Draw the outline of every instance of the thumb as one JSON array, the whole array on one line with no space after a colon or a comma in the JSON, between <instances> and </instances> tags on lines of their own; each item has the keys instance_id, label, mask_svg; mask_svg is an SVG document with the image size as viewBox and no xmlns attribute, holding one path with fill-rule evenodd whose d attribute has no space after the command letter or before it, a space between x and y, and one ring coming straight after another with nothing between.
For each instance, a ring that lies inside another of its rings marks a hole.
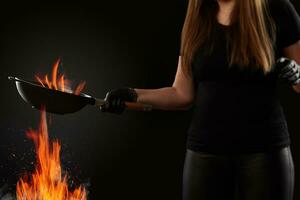
<instances>
[{"instance_id":1,"label":"thumb","mask_svg":"<svg viewBox=\"0 0 300 200\"><path fill-rule=\"evenodd\" d=\"M281 69L287 65L291 62L288 58L282 57L278 59L276 65L277 63L277 66Z\"/></svg>"}]
</instances>

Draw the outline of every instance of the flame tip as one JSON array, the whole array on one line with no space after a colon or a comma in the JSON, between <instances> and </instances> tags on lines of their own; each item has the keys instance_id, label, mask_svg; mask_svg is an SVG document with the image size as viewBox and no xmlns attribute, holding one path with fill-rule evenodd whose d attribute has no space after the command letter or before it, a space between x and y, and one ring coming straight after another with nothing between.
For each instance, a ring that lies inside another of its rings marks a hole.
<instances>
[{"instance_id":1,"label":"flame tip","mask_svg":"<svg viewBox=\"0 0 300 200\"><path fill-rule=\"evenodd\" d=\"M63 92L73 93L73 94L77 95L81 93L81 92L84 88L86 84L86 81L82 81L74 88L76 89L71 89L71 85L72 81L68 80L64 74L59 74L58 71L59 66L61 62L61 58L59 57L56 61L53 67L52 72L52 78L50 81L48 74L45 75L42 79L39 75L35 75L36 80L42 85L40 86L46 87L50 89L59 90Z\"/></svg>"}]
</instances>

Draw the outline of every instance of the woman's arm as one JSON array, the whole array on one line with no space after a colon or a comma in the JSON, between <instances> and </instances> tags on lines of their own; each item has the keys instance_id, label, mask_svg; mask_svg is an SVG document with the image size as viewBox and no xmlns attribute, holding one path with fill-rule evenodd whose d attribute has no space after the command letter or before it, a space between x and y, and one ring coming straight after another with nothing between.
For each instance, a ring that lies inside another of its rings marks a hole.
<instances>
[{"instance_id":1,"label":"woman's arm","mask_svg":"<svg viewBox=\"0 0 300 200\"><path fill-rule=\"evenodd\" d=\"M298 64L300 64L300 41L299 41L294 44L285 48L283 51L284 52L284 56L295 61ZM293 90L298 93L300 93L300 83L296 85L294 85L292 86Z\"/></svg>"},{"instance_id":2,"label":"woman's arm","mask_svg":"<svg viewBox=\"0 0 300 200\"><path fill-rule=\"evenodd\" d=\"M181 63L181 56L178 60L178 65L176 74L175 79L171 87L167 87L156 89L142 89L134 88L138 95L137 102L148 104L152 104L153 108L165 110L186 110L190 108L193 102L194 98L194 93L193 82L192 77L186 77L183 73Z\"/></svg>"}]
</instances>

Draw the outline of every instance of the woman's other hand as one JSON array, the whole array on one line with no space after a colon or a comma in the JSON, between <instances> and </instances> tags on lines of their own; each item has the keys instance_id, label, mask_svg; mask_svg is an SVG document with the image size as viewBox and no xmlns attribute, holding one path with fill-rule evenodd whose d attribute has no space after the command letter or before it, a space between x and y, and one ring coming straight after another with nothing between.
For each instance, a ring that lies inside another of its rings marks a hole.
<instances>
[{"instance_id":1,"label":"woman's other hand","mask_svg":"<svg viewBox=\"0 0 300 200\"><path fill-rule=\"evenodd\" d=\"M287 58L281 57L283 58L278 59L276 63L276 68L278 68L279 72L279 78L281 78L288 82L290 84L295 85L300 83L300 66L293 60Z\"/></svg>"}]
</instances>

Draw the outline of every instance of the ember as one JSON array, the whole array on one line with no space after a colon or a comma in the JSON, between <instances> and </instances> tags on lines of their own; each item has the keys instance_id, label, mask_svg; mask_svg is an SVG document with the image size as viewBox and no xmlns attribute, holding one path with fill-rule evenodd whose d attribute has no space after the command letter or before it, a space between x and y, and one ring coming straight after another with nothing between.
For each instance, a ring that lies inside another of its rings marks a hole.
<instances>
[{"instance_id":1,"label":"ember","mask_svg":"<svg viewBox=\"0 0 300 200\"><path fill-rule=\"evenodd\" d=\"M65 92L72 93L76 95L79 95L84 88L86 83L85 81L84 81L80 83L73 89L71 87L71 81L65 78L65 75L59 75L58 72L58 68L60 64L60 59L58 59L54 65L53 67L52 74L52 80L50 80L49 76L46 74L44 78L42 78L36 75L36 80L39 82L41 86L56 90L59 90Z\"/></svg>"},{"instance_id":2,"label":"ember","mask_svg":"<svg viewBox=\"0 0 300 200\"><path fill-rule=\"evenodd\" d=\"M35 172L31 175L21 178L20 179L17 184L17 192L16 190L18 200L86 200L87 196L86 189L82 186L81 186L74 190L70 191L67 184L68 176L66 175L63 176L61 167L60 158L60 152L61 146L58 141L54 141L50 145L48 136L48 132L45 109L41 113L40 125L38 130L31 130L27 131L27 136L33 140L35 144L37 162Z\"/></svg>"}]
</instances>

